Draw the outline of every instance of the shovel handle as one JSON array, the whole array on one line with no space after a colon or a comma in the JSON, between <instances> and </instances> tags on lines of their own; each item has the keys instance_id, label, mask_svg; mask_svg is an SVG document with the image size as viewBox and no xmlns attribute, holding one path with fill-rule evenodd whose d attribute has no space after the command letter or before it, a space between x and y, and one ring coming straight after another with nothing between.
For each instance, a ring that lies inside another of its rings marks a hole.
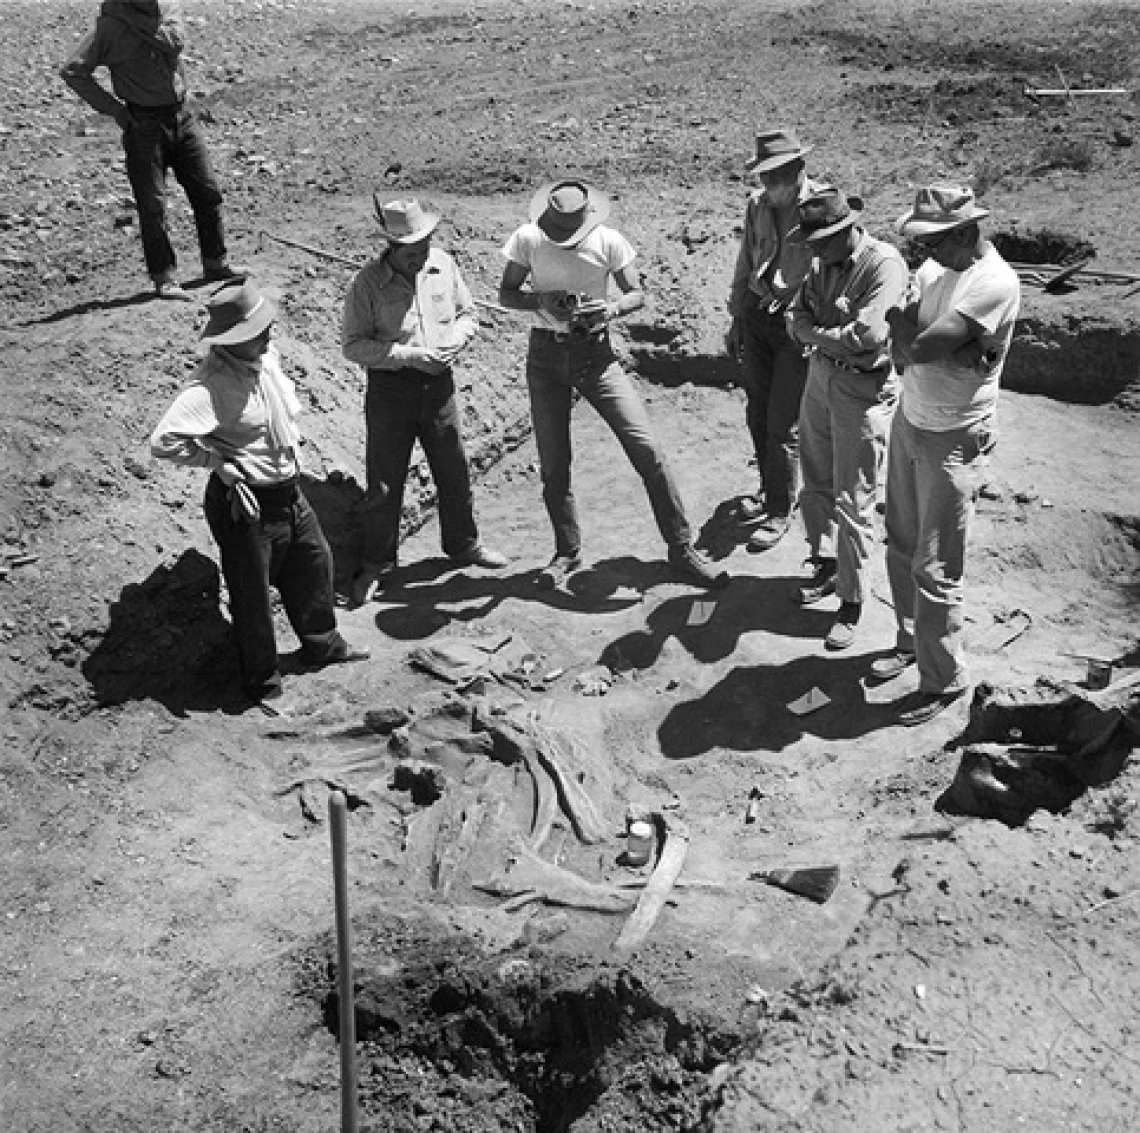
<instances>
[{"instance_id":1,"label":"shovel handle","mask_svg":"<svg viewBox=\"0 0 1140 1133\"><path fill-rule=\"evenodd\" d=\"M357 1133L357 1079L353 965L347 867L347 803L343 792L332 791L329 800L329 819L333 868L338 964L339 1038L341 1073L341 1133Z\"/></svg>"}]
</instances>

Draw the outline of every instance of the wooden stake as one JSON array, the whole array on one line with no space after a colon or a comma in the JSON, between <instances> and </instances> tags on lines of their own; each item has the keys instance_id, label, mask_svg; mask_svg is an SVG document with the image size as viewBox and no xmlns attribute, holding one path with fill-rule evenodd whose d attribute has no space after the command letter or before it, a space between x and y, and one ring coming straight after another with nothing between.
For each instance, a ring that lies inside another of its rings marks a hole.
<instances>
[{"instance_id":1,"label":"wooden stake","mask_svg":"<svg viewBox=\"0 0 1140 1133\"><path fill-rule=\"evenodd\" d=\"M347 868L347 803L343 792L332 791L329 798L329 818L331 839L338 957L339 1034L341 1074L341 1133L357 1133L357 1080L353 966Z\"/></svg>"}]
</instances>

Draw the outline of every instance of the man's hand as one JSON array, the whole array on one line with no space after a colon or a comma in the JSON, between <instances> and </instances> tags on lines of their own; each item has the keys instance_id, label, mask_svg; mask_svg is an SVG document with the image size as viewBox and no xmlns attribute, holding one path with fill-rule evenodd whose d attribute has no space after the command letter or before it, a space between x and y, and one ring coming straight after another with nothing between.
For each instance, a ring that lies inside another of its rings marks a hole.
<instances>
[{"instance_id":1,"label":"man's hand","mask_svg":"<svg viewBox=\"0 0 1140 1133\"><path fill-rule=\"evenodd\" d=\"M443 360L439 351L422 347L404 346L399 357L399 362L404 366L422 371L431 375L437 375L443 373L448 367L448 363Z\"/></svg>"},{"instance_id":2,"label":"man's hand","mask_svg":"<svg viewBox=\"0 0 1140 1133\"><path fill-rule=\"evenodd\" d=\"M741 320L737 317L733 317L725 341L726 352L730 358L739 360L743 351L743 331Z\"/></svg>"}]
</instances>

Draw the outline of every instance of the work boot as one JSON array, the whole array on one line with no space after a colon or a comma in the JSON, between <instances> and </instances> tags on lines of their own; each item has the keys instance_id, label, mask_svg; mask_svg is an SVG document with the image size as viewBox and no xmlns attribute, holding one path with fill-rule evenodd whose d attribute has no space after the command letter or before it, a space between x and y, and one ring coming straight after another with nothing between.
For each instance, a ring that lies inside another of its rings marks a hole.
<instances>
[{"instance_id":1,"label":"work boot","mask_svg":"<svg viewBox=\"0 0 1140 1133\"><path fill-rule=\"evenodd\" d=\"M791 600L805 606L813 605L836 592L836 582L837 562L835 558L822 557L809 560L813 568L811 577L793 588L791 592Z\"/></svg>"},{"instance_id":2,"label":"work boot","mask_svg":"<svg viewBox=\"0 0 1140 1133\"><path fill-rule=\"evenodd\" d=\"M716 570L701 553L690 544L679 544L669 548L668 560L673 569L688 582L698 586L709 588L722 588L728 584L730 577L727 572Z\"/></svg>"},{"instance_id":3,"label":"work boot","mask_svg":"<svg viewBox=\"0 0 1140 1133\"><path fill-rule=\"evenodd\" d=\"M539 589L552 590L563 586L573 574L582 567L582 560L579 553L573 554L556 554L545 568L539 573L536 582Z\"/></svg>"},{"instance_id":4,"label":"work boot","mask_svg":"<svg viewBox=\"0 0 1140 1133\"><path fill-rule=\"evenodd\" d=\"M374 600L378 594L391 580L395 567L390 565L386 567L374 568L367 567L361 570L353 580L351 592L351 607L360 607Z\"/></svg>"},{"instance_id":5,"label":"work boot","mask_svg":"<svg viewBox=\"0 0 1140 1133\"><path fill-rule=\"evenodd\" d=\"M164 279L155 281L155 293L157 298L170 301L193 302L193 296L174 280Z\"/></svg>"},{"instance_id":6,"label":"work boot","mask_svg":"<svg viewBox=\"0 0 1140 1133\"><path fill-rule=\"evenodd\" d=\"M209 260L203 262L203 278L208 282L220 282L243 279L251 274L250 268L242 265L235 265L223 260L217 261Z\"/></svg>"},{"instance_id":7,"label":"work boot","mask_svg":"<svg viewBox=\"0 0 1140 1133\"><path fill-rule=\"evenodd\" d=\"M849 648L854 642L856 634L856 629L861 613L861 604L856 602L848 602L844 601L841 605L837 618L825 639L825 647L831 651L840 651Z\"/></svg>"},{"instance_id":8,"label":"work boot","mask_svg":"<svg viewBox=\"0 0 1140 1133\"><path fill-rule=\"evenodd\" d=\"M469 550L457 555L451 556L453 561L463 566L475 566L490 569L503 569L508 565L509 561L505 555L480 543Z\"/></svg>"},{"instance_id":9,"label":"work boot","mask_svg":"<svg viewBox=\"0 0 1140 1133\"><path fill-rule=\"evenodd\" d=\"M745 545L748 551L755 552L765 551L772 548L778 544L786 534L790 526L790 516L786 514L780 515L767 514L760 520L756 529Z\"/></svg>"}]
</instances>

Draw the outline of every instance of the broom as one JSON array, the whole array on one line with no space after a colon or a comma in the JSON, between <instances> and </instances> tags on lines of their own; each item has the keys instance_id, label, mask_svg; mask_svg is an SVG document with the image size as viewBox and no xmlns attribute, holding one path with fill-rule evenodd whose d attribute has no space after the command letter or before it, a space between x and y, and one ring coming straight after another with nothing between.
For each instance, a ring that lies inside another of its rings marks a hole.
<instances>
[{"instance_id":1,"label":"broom","mask_svg":"<svg viewBox=\"0 0 1140 1133\"><path fill-rule=\"evenodd\" d=\"M831 897L838 885L840 873L839 867L834 865L801 869L778 869L756 872L749 875L751 880L757 880L806 898L820 904L824 903Z\"/></svg>"}]
</instances>

